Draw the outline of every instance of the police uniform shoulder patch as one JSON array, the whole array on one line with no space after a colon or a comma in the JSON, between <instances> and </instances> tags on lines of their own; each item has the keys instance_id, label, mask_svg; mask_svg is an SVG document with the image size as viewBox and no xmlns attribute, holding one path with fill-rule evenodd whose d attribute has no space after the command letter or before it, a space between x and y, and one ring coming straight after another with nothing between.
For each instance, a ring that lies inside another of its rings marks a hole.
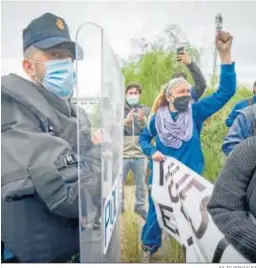
<instances>
[{"instance_id":1,"label":"police uniform shoulder patch","mask_svg":"<svg viewBox=\"0 0 256 268\"><path fill-rule=\"evenodd\" d=\"M65 25L62 19L58 18L57 19L56 24L58 29L60 30L64 30L65 26Z\"/></svg>"}]
</instances>

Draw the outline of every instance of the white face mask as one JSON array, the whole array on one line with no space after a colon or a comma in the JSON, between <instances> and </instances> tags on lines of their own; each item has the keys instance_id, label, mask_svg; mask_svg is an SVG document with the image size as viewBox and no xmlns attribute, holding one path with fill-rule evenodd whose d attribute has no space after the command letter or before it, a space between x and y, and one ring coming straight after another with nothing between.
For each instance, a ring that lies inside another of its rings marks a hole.
<instances>
[{"instance_id":1,"label":"white face mask","mask_svg":"<svg viewBox=\"0 0 256 268\"><path fill-rule=\"evenodd\" d=\"M129 105L133 106L139 104L139 95L127 95L126 99Z\"/></svg>"}]
</instances>

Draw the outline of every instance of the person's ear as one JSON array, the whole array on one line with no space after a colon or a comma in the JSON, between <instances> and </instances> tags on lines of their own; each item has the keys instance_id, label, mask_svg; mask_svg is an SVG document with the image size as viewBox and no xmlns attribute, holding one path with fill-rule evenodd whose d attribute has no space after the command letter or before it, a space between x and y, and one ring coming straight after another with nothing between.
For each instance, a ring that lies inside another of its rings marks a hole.
<instances>
[{"instance_id":1,"label":"person's ear","mask_svg":"<svg viewBox=\"0 0 256 268\"><path fill-rule=\"evenodd\" d=\"M23 68L26 73L33 79L35 78L36 74L36 68L34 63L27 59L24 59L22 63Z\"/></svg>"}]
</instances>

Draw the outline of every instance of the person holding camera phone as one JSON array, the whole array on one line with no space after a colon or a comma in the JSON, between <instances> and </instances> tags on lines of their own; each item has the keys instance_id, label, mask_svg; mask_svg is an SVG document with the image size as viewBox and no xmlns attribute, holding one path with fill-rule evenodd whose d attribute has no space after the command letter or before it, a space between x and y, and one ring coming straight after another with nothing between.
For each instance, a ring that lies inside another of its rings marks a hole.
<instances>
[{"instance_id":1,"label":"person holding camera phone","mask_svg":"<svg viewBox=\"0 0 256 268\"><path fill-rule=\"evenodd\" d=\"M127 177L129 171L132 170L136 187L136 191L135 194L136 198L135 203L134 212L141 216L146 221L147 214L145 208L145 182L146 160L145 156L142 152L138 142L140 133L147 123L147 119L151 110L148 107L144 106L140 103L140 98L142 91L142 85L135 83L130 83L126 88L126 100L124 112L124 136L123 159L123 181L125 181ZM122 205L122 210L124 213L124 194L123 192Z\"/></svg>"},{"instance_id":2,"label":"person holding camera phone","mask_svg":"<svg viewBox=\"0 0 256 268\"><path fill-rule=\"evenodd\" d=\"M203 94L207 86L206 81L201 71L194 61L192 61L190 57L184 49L184 47L181 47L177 49L177 61L178 61L183 64L187 67L194 81L194 84L191 89L191 96L193 101L198 101ZM172 79L181 77L187 80L187 74L184 72L176 72L172 77Z\"/></svg>"}]
</instances>

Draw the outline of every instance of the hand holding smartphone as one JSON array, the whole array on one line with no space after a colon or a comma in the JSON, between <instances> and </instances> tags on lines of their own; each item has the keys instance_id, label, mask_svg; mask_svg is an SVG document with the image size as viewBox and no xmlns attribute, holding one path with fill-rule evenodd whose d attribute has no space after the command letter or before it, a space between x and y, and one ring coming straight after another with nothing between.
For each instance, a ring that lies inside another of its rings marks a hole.
<instances>
[{"instance_id":1,"label":"hand holding smartphone","mask_svg":"<svg viewBox=\"0 0 256 268\"><path fill-rule=\"evenodd\" d=\"M178 49L177 47L177 52L178 56L179 54L183 54L185 51L184 52L184 47L180 47Z\"/></svg>"}]
</instances>

